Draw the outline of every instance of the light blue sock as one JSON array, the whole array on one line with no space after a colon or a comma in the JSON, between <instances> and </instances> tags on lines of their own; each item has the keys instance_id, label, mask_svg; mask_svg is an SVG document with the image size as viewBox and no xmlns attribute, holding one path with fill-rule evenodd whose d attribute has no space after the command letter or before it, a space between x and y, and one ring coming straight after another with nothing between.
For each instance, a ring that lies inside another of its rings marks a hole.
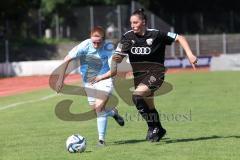
<instances>
[{"instance_id":1,"label":"light blue sock","mask_svg":"<svg viewBox=\"0 0 240 160\"><path fill-rule=\"evenodd\" d=\"M107 115L105 111L97 113L97 123L99 138L99 140L103 140L103 141L105 140L105 136L107 127L107 120L108 122L107 117Z\"/></svg>"},{"instance_id":2,"label":"light blue sock","mask_svg":"<svg viewBox=\"0 0 240 160\"><path fill-rule=\"evenodd\" d=\"M106 107L107 109L105 111L107 116L111 116L112 117L116 114L113 109L112 107ZM108 108L109 108L109 109L108 110Z\"/></svg>"}]
</instances>

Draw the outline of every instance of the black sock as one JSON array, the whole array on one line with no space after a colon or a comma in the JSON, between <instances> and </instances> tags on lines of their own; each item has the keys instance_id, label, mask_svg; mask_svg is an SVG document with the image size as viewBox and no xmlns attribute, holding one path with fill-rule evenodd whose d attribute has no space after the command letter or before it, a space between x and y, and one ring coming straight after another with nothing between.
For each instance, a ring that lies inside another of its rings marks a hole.
<instances>
[{"instance_id":1,"label":"black sock","mask_svg":"<svg viewBox=\"0 0 240 160\"><path fill-rule=\"evenodd\" d=\"M142 96L134 95L133 96L133 101L136 106L136 107L141 115L145 120L147 122L148 128L154 128L154 124L155 122L151 119L149 115L151 114L149 108L147 104Z\"/></svg>"},{"instance_id":2,"label":"black sock","mask_svg":"<svg viewBox=\"0 0 240 160\"><path fill-rule=\"evenodd\" d=\"M160 121L159 115L156 109L154 108L155 109L149 110L149 118L152 119L153 123L154 128L155 127L159 127L161 130L163 128Z\"/></svg>"}]
</instances>

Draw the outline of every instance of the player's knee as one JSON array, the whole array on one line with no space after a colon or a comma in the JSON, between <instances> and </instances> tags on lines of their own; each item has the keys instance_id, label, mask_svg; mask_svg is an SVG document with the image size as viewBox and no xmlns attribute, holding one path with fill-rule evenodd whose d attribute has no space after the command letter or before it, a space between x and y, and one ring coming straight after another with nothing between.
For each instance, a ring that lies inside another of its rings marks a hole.
<instances>
[{"instance_id":1,"label":"player's knee","mask_svg":"<svg viewBox=\"0 0 240 160\"><path fill-rule=\"evenodd\" d=\"M95 108L96 113L102 112L103 110L103 105L99 104L95 104L94 110Z\"/></svg>"}]
</instances>

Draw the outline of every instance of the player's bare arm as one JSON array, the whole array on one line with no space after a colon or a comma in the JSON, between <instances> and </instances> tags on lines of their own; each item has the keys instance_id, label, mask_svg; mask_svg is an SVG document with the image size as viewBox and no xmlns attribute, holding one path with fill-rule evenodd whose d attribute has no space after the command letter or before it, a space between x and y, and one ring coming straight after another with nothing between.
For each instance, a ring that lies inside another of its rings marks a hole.
<instances>
[{"instance_id":1,"label":"player's bare arm","mask_svg":"<svg viewBox=\"0 0 240 160\"><path fill-rule=\"evenodd\" d=\"M117 74L117 63L121 63L121 62L123 58L123 57L119 55L115 55L112 57L110 70L104 74L96 77L91 80L92 85L94 83L100 82L99 81L113 77Z\"/></svg>"},{"instance_id":2,"label":"player's bare arm","mask_svg":"<svg viewBox=\"0 0 240 160\"><path fill-rule=\"evenodd\" d=\"M124 57L124 56L119 54L115 54L114 56L113 54L112 61L115 61L117 63L121 63Z\"/></svg>"},{"instance_id":3,"label":"player's bare arm","mask_svg":"<svg viewBox=\"0 0 240 160\"><path fill-rule=\"evenodd\" d=\"M63 86L64 81L65 77L65 74L70 61L71 61L71 58L68 56L67 55L64 59L64 62L60 68L57 82L56 83L56 87L55 85L57 93L59 93Z\"/></svg>"},{"instance_id":4,"label":"player's bare arm","mask_svg":"<svg viewBox=\"0 0 240 160\"><path fill-rule=\"evenodd\" d=\"M184 36L179 35L176 37L176 41L180 43L180 44L183 48L189 60L189 61L191 64L194 70L196 69L195 66L195 65L197 62L197 57L193 54L187 41Z\"/></svg>"}]
</instances>

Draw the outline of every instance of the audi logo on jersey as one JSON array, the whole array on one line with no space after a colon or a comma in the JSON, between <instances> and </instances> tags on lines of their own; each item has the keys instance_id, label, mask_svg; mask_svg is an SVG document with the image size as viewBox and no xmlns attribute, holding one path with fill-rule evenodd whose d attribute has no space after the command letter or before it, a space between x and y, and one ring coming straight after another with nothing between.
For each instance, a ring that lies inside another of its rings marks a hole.
<instances>
[{"instance_id":1,"label":"audi logo on jersey","mask_svg":"<svg viewBox=\"0 0 240 160\"><path fill-rule=\"evenodd\" d=\"M133 47L132 46L131 51L132 54L143 55L147 55L151 53L151 51L150 47Z\"/></svg>"}]
</instances>

